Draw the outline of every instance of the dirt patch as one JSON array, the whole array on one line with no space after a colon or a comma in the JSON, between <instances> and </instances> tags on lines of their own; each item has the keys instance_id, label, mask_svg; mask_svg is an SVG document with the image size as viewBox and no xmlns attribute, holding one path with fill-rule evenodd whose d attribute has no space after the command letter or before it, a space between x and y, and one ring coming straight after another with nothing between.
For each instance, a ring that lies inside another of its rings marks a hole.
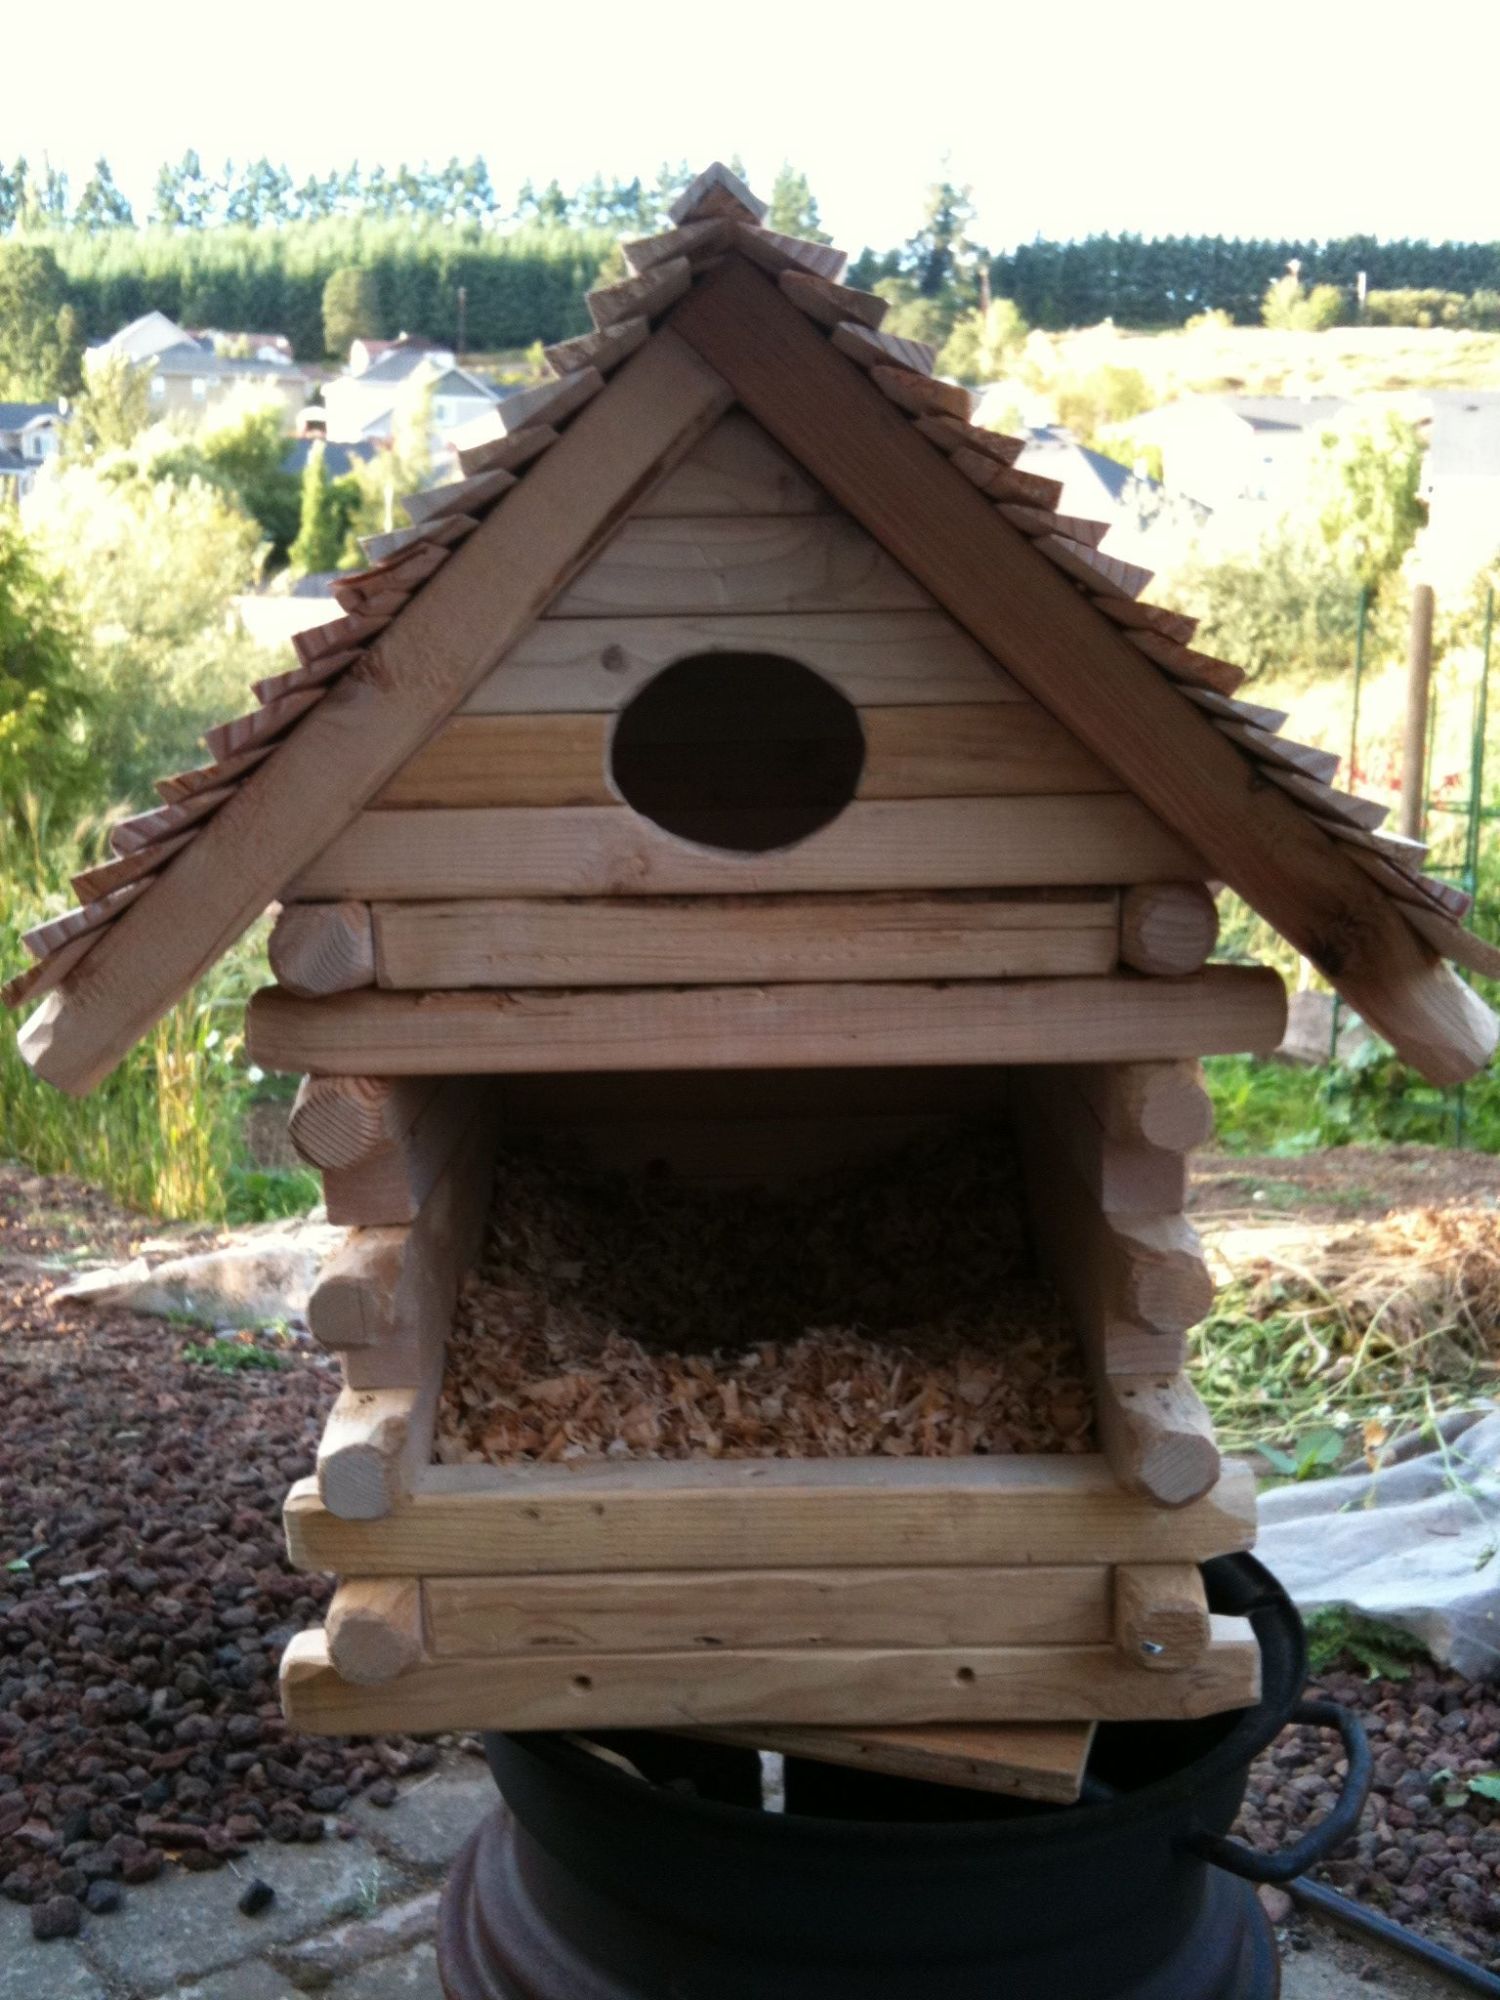
<instances>
[{"instance_id":1,"label":"dirt patch","mask_svg":"<svg viewBox=\"0 0 1500 2000\"><path fill-rule=\"evenodd\" d=\"M1375 1219L1401 1209L1458 1205L1500 1206L1500 1157L1458 1149L1404 1145L1385 1148L1350 1146L1293 1157L1234 1155L1207 1149L1195 1156L1189 1205L1200 1221L1214 1219L1252 1221L1277 1215L1302 1221Z\"/></svg>"}]
</instances>

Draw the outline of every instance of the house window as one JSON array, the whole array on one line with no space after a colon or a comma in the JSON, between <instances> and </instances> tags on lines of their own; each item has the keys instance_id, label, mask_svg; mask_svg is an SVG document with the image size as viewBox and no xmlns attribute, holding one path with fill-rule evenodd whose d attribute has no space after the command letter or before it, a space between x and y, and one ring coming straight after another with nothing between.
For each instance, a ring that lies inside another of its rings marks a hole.
<instances>
[{"instance_id":1,"label":"house window","mask_svg":"<svg viewBox=\"0 0 1500 2000\"><path fill-rule=\"evenodd\" d=\"M435 424L439 427L444 428L451 427L455 421L453 406L448 399L435 399L433 407Z\"/></svg>"},{"instance_id":2,"label":"house window","mask_svg":"<svg viewBox=\"0 0 1500 2000\"><path fill-rule=\"evenodd\" d=\"M194 400L201 401L206 398L208 384L205 378L196 377L192 378L191 391Z\"/></svg>"},{"instance_id":3,"label":"house window","mask_svg":"<svg viewBox=\"0 0 1500 2000\"><path fill-rule=\"evenodd\" d=\"M160 375L152 376L150 387L150 399L154 402L159 402L165 398L166 390L165 378Z\"/></svg>"},{"instance_id":4,"label":"house window","mask_svg":"<svg viewBox=\"0 0 1500 2000\"><path fill-rule=\"evenodd\" d=\"M857 710L838 690L802 664L770 653L717 652L686 657L660 672L621 712L610 745L610 774L622 798L644 817L679 838L731 852L758 853L795 844L834 820L854 796L864 765L865 743Z\"/></svg>"}]
</instances>

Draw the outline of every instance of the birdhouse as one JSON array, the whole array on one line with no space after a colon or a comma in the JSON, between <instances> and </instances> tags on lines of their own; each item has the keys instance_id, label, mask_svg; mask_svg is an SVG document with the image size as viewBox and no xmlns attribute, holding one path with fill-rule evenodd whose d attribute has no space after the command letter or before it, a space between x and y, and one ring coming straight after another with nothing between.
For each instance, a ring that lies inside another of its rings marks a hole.
<instances>
[{"instance_id":1,"label":"birdhouse","mask_svg":"<svg viewBox=\"0 0 1500 2000\"><path fill-rule=\"evenodd\" d=\"M1255 1700L1259 1655L1241 1621L1209 1618L1198 1565L1253 1541L1251 1475L1222 1464L1183 1355L1213 1290L1184 1207L1185 1158L1210 1127L1198 1058L1277 1046L1285 997L1273 970L1214 962L1216 886L1230 884L1420 1070L1446 1084L1488 1060L1496 1024L1443 959L1494 972L1494 954L1460 926L1465 901L1333 779L1336 759L1281 737L1282 715L1237 698L1238 669L1193 647L1194 621L1143 599L1147 575L1102 553L1098 526L1057 513L1054 484L1016 469L1019 441L971 426L969 392L935 376L929 349L882 332L883 300L840 285L841 253L766 229L762 203L718 165L686 191L667 234L625 246L630 276L589 296L595 331L548 350L555 380L508 397L456 481L408 500L409 527L367 543L370 565L334 585L344 615L305 633L253 713L209 733L210 764L161 782L162 806L115 829L117 859L79 878L84 907L41 927L9 1000L45 998L21 1036L28 1062L65 1090L91 1088L228 944L274 902L273 985L250 1005L249 1047L265 1068L304 1074L291 1132L350 1234L320 1281L309 1320L344 1372L315 1468L286 1505L292 1559L342 1578L327 1630L294 1641L282 1677L291 1720L324 1731L770 1725L802 1727L1189 1717ZM934 1406L887 1450L789 1454L761 1419L760 1447L667 1454L620 1431L589 1449L543 1425L497 1462L433 1462L450 1327L493 1202L502 1231L514 1146L563 1136L630 1186L712 1184L721 1200L883 1159L891 1238L948 1201L898 1165L914 1135L979 1146L998 1131L1013 1150L1019 1228L1076 1341L1093 1413L1083 1450L974 1449L959 1412Z\"/></svg>"}]
</instances>

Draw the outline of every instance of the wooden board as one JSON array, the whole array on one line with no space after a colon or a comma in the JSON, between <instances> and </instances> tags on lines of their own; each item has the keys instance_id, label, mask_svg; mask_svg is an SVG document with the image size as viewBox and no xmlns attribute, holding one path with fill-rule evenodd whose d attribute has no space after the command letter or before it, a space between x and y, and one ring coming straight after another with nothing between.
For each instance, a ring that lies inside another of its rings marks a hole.
<instances>
[{"instance_id":1,"label":"wooden board","mask_svg":"<svg viewBox=\"0 0 1500 2000\"><path fill-rule=\"evenodd\" d=\"M856 797L873 799L1119 792L1118 781L1034 703L980 703L867 708L860 711L866 755ZM570 806L615 803L618 796L609 771L613 715L563 712L554 714L464 716L446 723L373 800L372 807ZM664 744L656 762L690 770L691 745ZM768 746L756 745L757 755L768 756Z\"/></svg>"},{"instance_id":2,"label":"wooden board","mask_svg":"<svg viewBox=\"0 0 1500 2000\"><path fill-rule=\"evenodd\" d=\"M662 668L685 656L704 651L769 652L796 659L822 675L858 706L1025 701L1022 691L954 621L938 610L877 612L814 611L753 616L725 614L658 618L542 619L467 699L463 714L617 710Z\"/></svg>"},{"instance_id":3,"label":"wooden board","mask_svg":"<svg viewBox=\"0 0 1500 2000\"><path fill-rule=\"evenodd\" d=\"M1486 1063L1500 1033L1495 1017L1419 940L1335 840L1258 772L1170 680L1110 626L1037 545L1019 533L872 388L870 377L832 350L818 331L760 273L731 256L677 304L670 326L730 383L739 402L1005 667L1209 860L1211 868L1338 985L1348 1001L1435 1082L1459 1081Z\"/></svg>"},{"instance_id":4,"label":"wooden board","mask_svg":"<svg viewBox=\"0 0 1500 2000\"><path fill-rule=\"evenodd\" d=\"M1114 1634L1112 1570L1099 1566L945 1569L824 1569L432 1578L423 1583L429 1654L435 1659L493 1654L702 1650L710 1648L1104 1643Z\"/></svg>"},{"instance_id":5,"label":"wooden board","mask_svg":"<svg viewBox=\"0 0 1500 2000\"><path fill-rule=\"evenodd\" d=\"M655 488L635 510L635 518L727 516L743 517L823 514L832 511L832 501L746 413L735 411L723 418L670 475Z\"/></svg>"},{"instance_id":6,"label":"wooden board","mask_svg":"<svg viewBox=\"0 0 1500 2000\"><path fill-rule=\"evenodd\" d=\"M884 610L929 608L932 599L862 529L842 514L741 519L720 516L628 520L589 565L550 605L551 618L665 616L728 612L754 613L805 610Z\"/></svg>"},{"instance_id":7,"label":"wooden board","mask_svg":"<svg viewBox=\"0 0 1500 2000\"><path fill-rule=\"evenodd\" d=\"M1115 970L1116 898L1107 895L1074 901L1004 899L979 895L830 897L573 900L522 899L376 904L374 914L377 983L384 988L418 990L482 987L669 985L696 983L1093 975Z\"/></svg>"},{"instance_id":8,"label":"wooden board","mask_svg":"<svg viewBox=\"0 0 1500 2000\"><path fill-rule=\"evenodd\" d=\"M1096 1730L1094 1722L893 1728L755 1725L683 1733L803 1759L857 1768L895 1777L1058 1804L1071 1804L1078 1798Z\"/></svg>"},{"instance_id":9,"label":"wooden board","mask_svg":"<svg viewBox=\"0 0 1500 2000\"><path fill-rule=\"evenodd\" d=\"M835 1552L840 1568L1194 1561L1253 1546L1255 1527L1254 1479L1247 1468L1230 1464L1213 1494L1171 1513L1121 1491L1101 1457L1048 1455L1011 1458L663 1461L581 1461L569 1466L433 1467L420 1477L411 1502L378 1524L339 1521L325 1510L310 1479L293 1486L284 1510L290 1557L295 1567L344 1575L464 1575L713 1569L750 1570L825 1566Z\"/></svg>"},{"instance_id":10,"label":"wooden board","mask_svg":"<svg viewBox=\"0 0 1500 2000\"><path fill-rule=\"evenodd\" d=\"M379 635L367 659L355 663L176 858L146 896L124 914L29 1020L22 1034L22 1053L39 1075L72 1093L90 1089L285 888L288 882L495 666L621 515L709 429L733 400L721 379L670 333L662 332L631 358L510 496L461 546L437 577Z\"/></svg>"},{"instance_id":11,"label":"wooden board","mask_svg":"<svg viewBox=\"0 0 1500 2000\"><path fill-rule=\"evenodd\" d=\"M1221 966L1181 981L1143 981L1122 977L917 984L784 985L583 991L536 989L507 992L413 994L373 991L305 1001L265 988L250 1003L249 1041L253 1059L267 1069L328 1074L485 1074L506 1072L846 1065L1057 1062L1067 1058L1103 1061L1275 1048L1284 1026L1285 1000L1279 977L1270 972Z\"/></svg>"},{"instance_id":12,"label":"wooden board","mask_svg":"<svg viewBox=\"0 0 1500 2000\"><path fill-rule=\"evenodd\" d=\"M295 1729L338 1734L494 1729L644 1728L757 1721L902 1723L1071 1720L1081 1712L1102 1720L1185 1719L1250 1705L1259 1698L1260 1650L1247 1620L1218 1619L1212 1644L1197 1663L1175 1674L1152 1674L1112 1646L802 1650L747 1649L649 1655L582 1653L561 1661L536 1656L428 1661L376 1687L353 1687L333 1672L322 1633L299 1633L284 1655L281 1684L284 1711Z\"/></svg>"},{"instance_id":13,"label":"wooden board","mask_svg":"<svg viewBox=\"0 0 1500 2000\"><path fill-rule=\"evenodd\" d=\"M754 854L708 849L677 839L625 807L400 809L363 812L302 872L286 894L293 900L406 900L515 895L572 896L1106 885L1192 876L1202 865L1134 798L1108 794L1016 798L854 802L825 827L789 848Z\"/></svg>"}]
</instances>

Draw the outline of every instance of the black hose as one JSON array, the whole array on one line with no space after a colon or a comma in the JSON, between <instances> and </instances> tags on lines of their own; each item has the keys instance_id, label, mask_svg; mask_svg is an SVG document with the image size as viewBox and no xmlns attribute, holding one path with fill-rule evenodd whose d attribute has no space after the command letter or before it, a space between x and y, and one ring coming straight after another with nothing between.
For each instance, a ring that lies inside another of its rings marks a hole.
<instances>
[{"instance_id":1,"label":"black hose","mask_svg":"<svg viewBox=\"0 0 1500 2000\"><path fill-rule=\"evenodd\" d=\"M1356 1902L1332 1888L1302 1876L1286 1884L1287 1891L1298 1904L1318 1913L1336 1926L1355 1935L1391 1947L1458 1982L1473 1992L1500 2000L1500 1977L1407 1929L1382 1914Z\"/></svg>"}]
</instances>

